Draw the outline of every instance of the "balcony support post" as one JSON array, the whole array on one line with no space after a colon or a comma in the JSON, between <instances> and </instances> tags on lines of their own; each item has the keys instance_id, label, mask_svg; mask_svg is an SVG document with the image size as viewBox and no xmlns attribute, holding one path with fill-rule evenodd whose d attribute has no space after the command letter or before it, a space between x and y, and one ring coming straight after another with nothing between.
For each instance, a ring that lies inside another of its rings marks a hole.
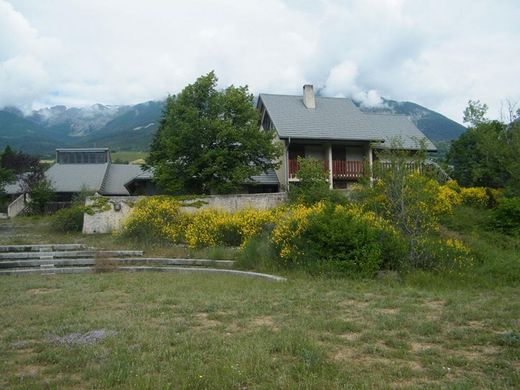
<instances>
[{"instance_id":1,"label":"balcony support post","mask_svg":"<svg viewBox=\"0 0 520 390\"><path fill-rule=\"evenodd\" d=\"M332 145L329 143L327 146L328 163L329 177L329 188L332 189L333 189L333 171L332 152Z\"/></svg>"},{"instance_id":2,"label":"balcony support post","mask_svg":"<svg viewBox=\"0 0 520 390\"><path fill-rule=\"evenodd\" d=\"M370 172L370 184L372 185L374 180L373 173L373 150L371 145L369 145L368 148L368 160Z\"/></svg>"}]
</instances>

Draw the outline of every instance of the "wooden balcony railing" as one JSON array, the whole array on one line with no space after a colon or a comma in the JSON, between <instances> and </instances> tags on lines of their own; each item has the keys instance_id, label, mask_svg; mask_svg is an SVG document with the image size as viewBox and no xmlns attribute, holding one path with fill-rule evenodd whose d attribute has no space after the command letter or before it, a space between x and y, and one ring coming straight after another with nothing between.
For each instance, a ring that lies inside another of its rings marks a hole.
<instances>
[{"instance_id":1,"label":"wooden balcony railing","mask_svg":"<svg viewBox=\"0 0 520 390\"><path fill-rule=\"evenodd\" d=\"M362 177L364 173L364 161L353 161L337 160L333 160L332 165L333 179L356 179Z\"/></svg>"},{"instance_id":2,"label":"wooden balcony railing","mask_svg":"<svg viewBox=\"0 0 520 390\"><path fill-rule=\"evenodd\" d=\"M333 179L356 179L362 177L364 173L364 161L359 161L333 160L332 163L332 167ZM289 159L289 178L293 179L297 178L297 174L299 167L298 163L296 159ZM329 171L328 161L326 160L321 161L324 171Z\"/></svg>"}]
</instances>

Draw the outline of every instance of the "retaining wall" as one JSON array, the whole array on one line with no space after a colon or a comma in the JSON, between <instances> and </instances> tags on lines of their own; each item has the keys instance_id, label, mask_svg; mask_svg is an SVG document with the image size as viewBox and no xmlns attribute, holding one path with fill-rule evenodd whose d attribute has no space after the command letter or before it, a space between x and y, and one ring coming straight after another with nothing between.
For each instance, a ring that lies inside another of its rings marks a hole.
<instances>
[{"instance_id":1,"label":"retaining wall","mask_svg":"<svg viewBox=\"0 0 520 390\"><path fill-rule=\"evenodd\" d=\"M287 195L284 191L279 193L246 194L228 195L214 195L195 198L180 202L188 204L199 203L201 207L184 207L183 210L187 212L195 212L198 210L206 208L219 208L231 212L235 212L243 209L252 208L260 210L265 210L273 208L286 202ZM133 204L144 197L120 196L122 197L108 197L110 209L106 211L99 212L93 215L85 214L84 216L83 233L88 234L105 233L109 233L120 230L124 221L131 212ZM86 199L86 206L92 205L94 197L91 197Z\"/></svg>"}]
</instances>

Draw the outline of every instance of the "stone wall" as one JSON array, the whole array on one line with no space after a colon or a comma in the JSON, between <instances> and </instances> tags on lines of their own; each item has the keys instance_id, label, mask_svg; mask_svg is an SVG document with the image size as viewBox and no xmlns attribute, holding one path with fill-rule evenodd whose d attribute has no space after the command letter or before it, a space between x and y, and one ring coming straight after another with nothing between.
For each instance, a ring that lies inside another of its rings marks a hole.
<instances>
[{"instance_id":1,"label":"stone wall","mask_svg":"<svg viewBox=\"0 0 520 390\"><path fill-rule=\"evenodd\" d=\"M284 191L280 193L246 194L228 195L214 195L195 198L181 202L187 204L197 204L201 207L184 207L183 210L187 212L195 212L198 210L206 208L219 208L231 212L235 212L243 209L250 208L261 210L265 210L273 208L286 202L287 195ZM120 230L125 219L131 212L133 203L144 197L109 197L109 202L110 210L99 212L93 215L85 214L84 217L83 234L109 233ZM86 200L86 206L93 205L92 197Z\"/></svg>"}]
</instances>

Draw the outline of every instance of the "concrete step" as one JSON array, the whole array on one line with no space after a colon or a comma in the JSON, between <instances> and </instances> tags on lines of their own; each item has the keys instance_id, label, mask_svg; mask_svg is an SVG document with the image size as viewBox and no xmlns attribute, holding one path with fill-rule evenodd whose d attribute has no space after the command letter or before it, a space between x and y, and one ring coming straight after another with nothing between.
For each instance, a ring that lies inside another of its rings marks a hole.
<instances>
[{"instance_id":1,"label":"concrete step","mask_svg":"<svg viewBox=\"0 0 520 390\"><path fill-rule=\"evenodd\" d=\"M117 266L121 264L143 264L166 265L189 266L210 266L224 268L229 268L234 265L234 261L228 260L191 259L156 258L105 258L102 260L112 263ZM95 258L75 258L73 259L32 259L4 260L0 261L0 268L8 269L12 268L35 267L46 265L51 265L63 267L66 266L93 266L97 263Z\"/></svg>"},{"instance_id":2,"label":"concrete step","mask_svg":"<svg viewBox=\"0 0 520 390\"><path fill-rule=\"evenodd\" d=\"M143 272L147 271L166 272L191 273L227 274L254 278L265 279L269 281L274 281L278 282L282 281L286 281L286 278L278 276L253 272L227 269L211 268L178 267L174 266L163 267L145 266L132 266L130 267L118 267L113 270L118 271ZM0 275L14 275L37 274L49 274L50 269L43 269L39 267L37 268L31 268L4 270L0 270ZM63 273L77 273L94 272L96 271L94 267L65 267L63 268L56 268L52 269L52 274Z\"/></svg>"},{"instance_id":3,"label":"concrete step","mask_svg":"<svg viewBox=\"0 0 520 390\"><path fill-rule=\"evenodd\" d=\"M73 250L86 249L86 246L83 244L27 244L25 245L6 245L0 246L0 252L26 252L55 251L66 251Z\"/></svg>"},{"instance_id":4,"label":"concrete step","mask_svg":"<svg viewBox=\"0 0 520 390\"><path fill-rule=\"evenodd\" d=\"M93 258L97 257L132 256L142 256L144 251L124 250L112 251L90 250L85 250L83 251L63 251L41 252L16 252L0 253L0 261L4 260L27 259L56 258L82 258L89 257Z\"/></svg>"}]
</instances>

